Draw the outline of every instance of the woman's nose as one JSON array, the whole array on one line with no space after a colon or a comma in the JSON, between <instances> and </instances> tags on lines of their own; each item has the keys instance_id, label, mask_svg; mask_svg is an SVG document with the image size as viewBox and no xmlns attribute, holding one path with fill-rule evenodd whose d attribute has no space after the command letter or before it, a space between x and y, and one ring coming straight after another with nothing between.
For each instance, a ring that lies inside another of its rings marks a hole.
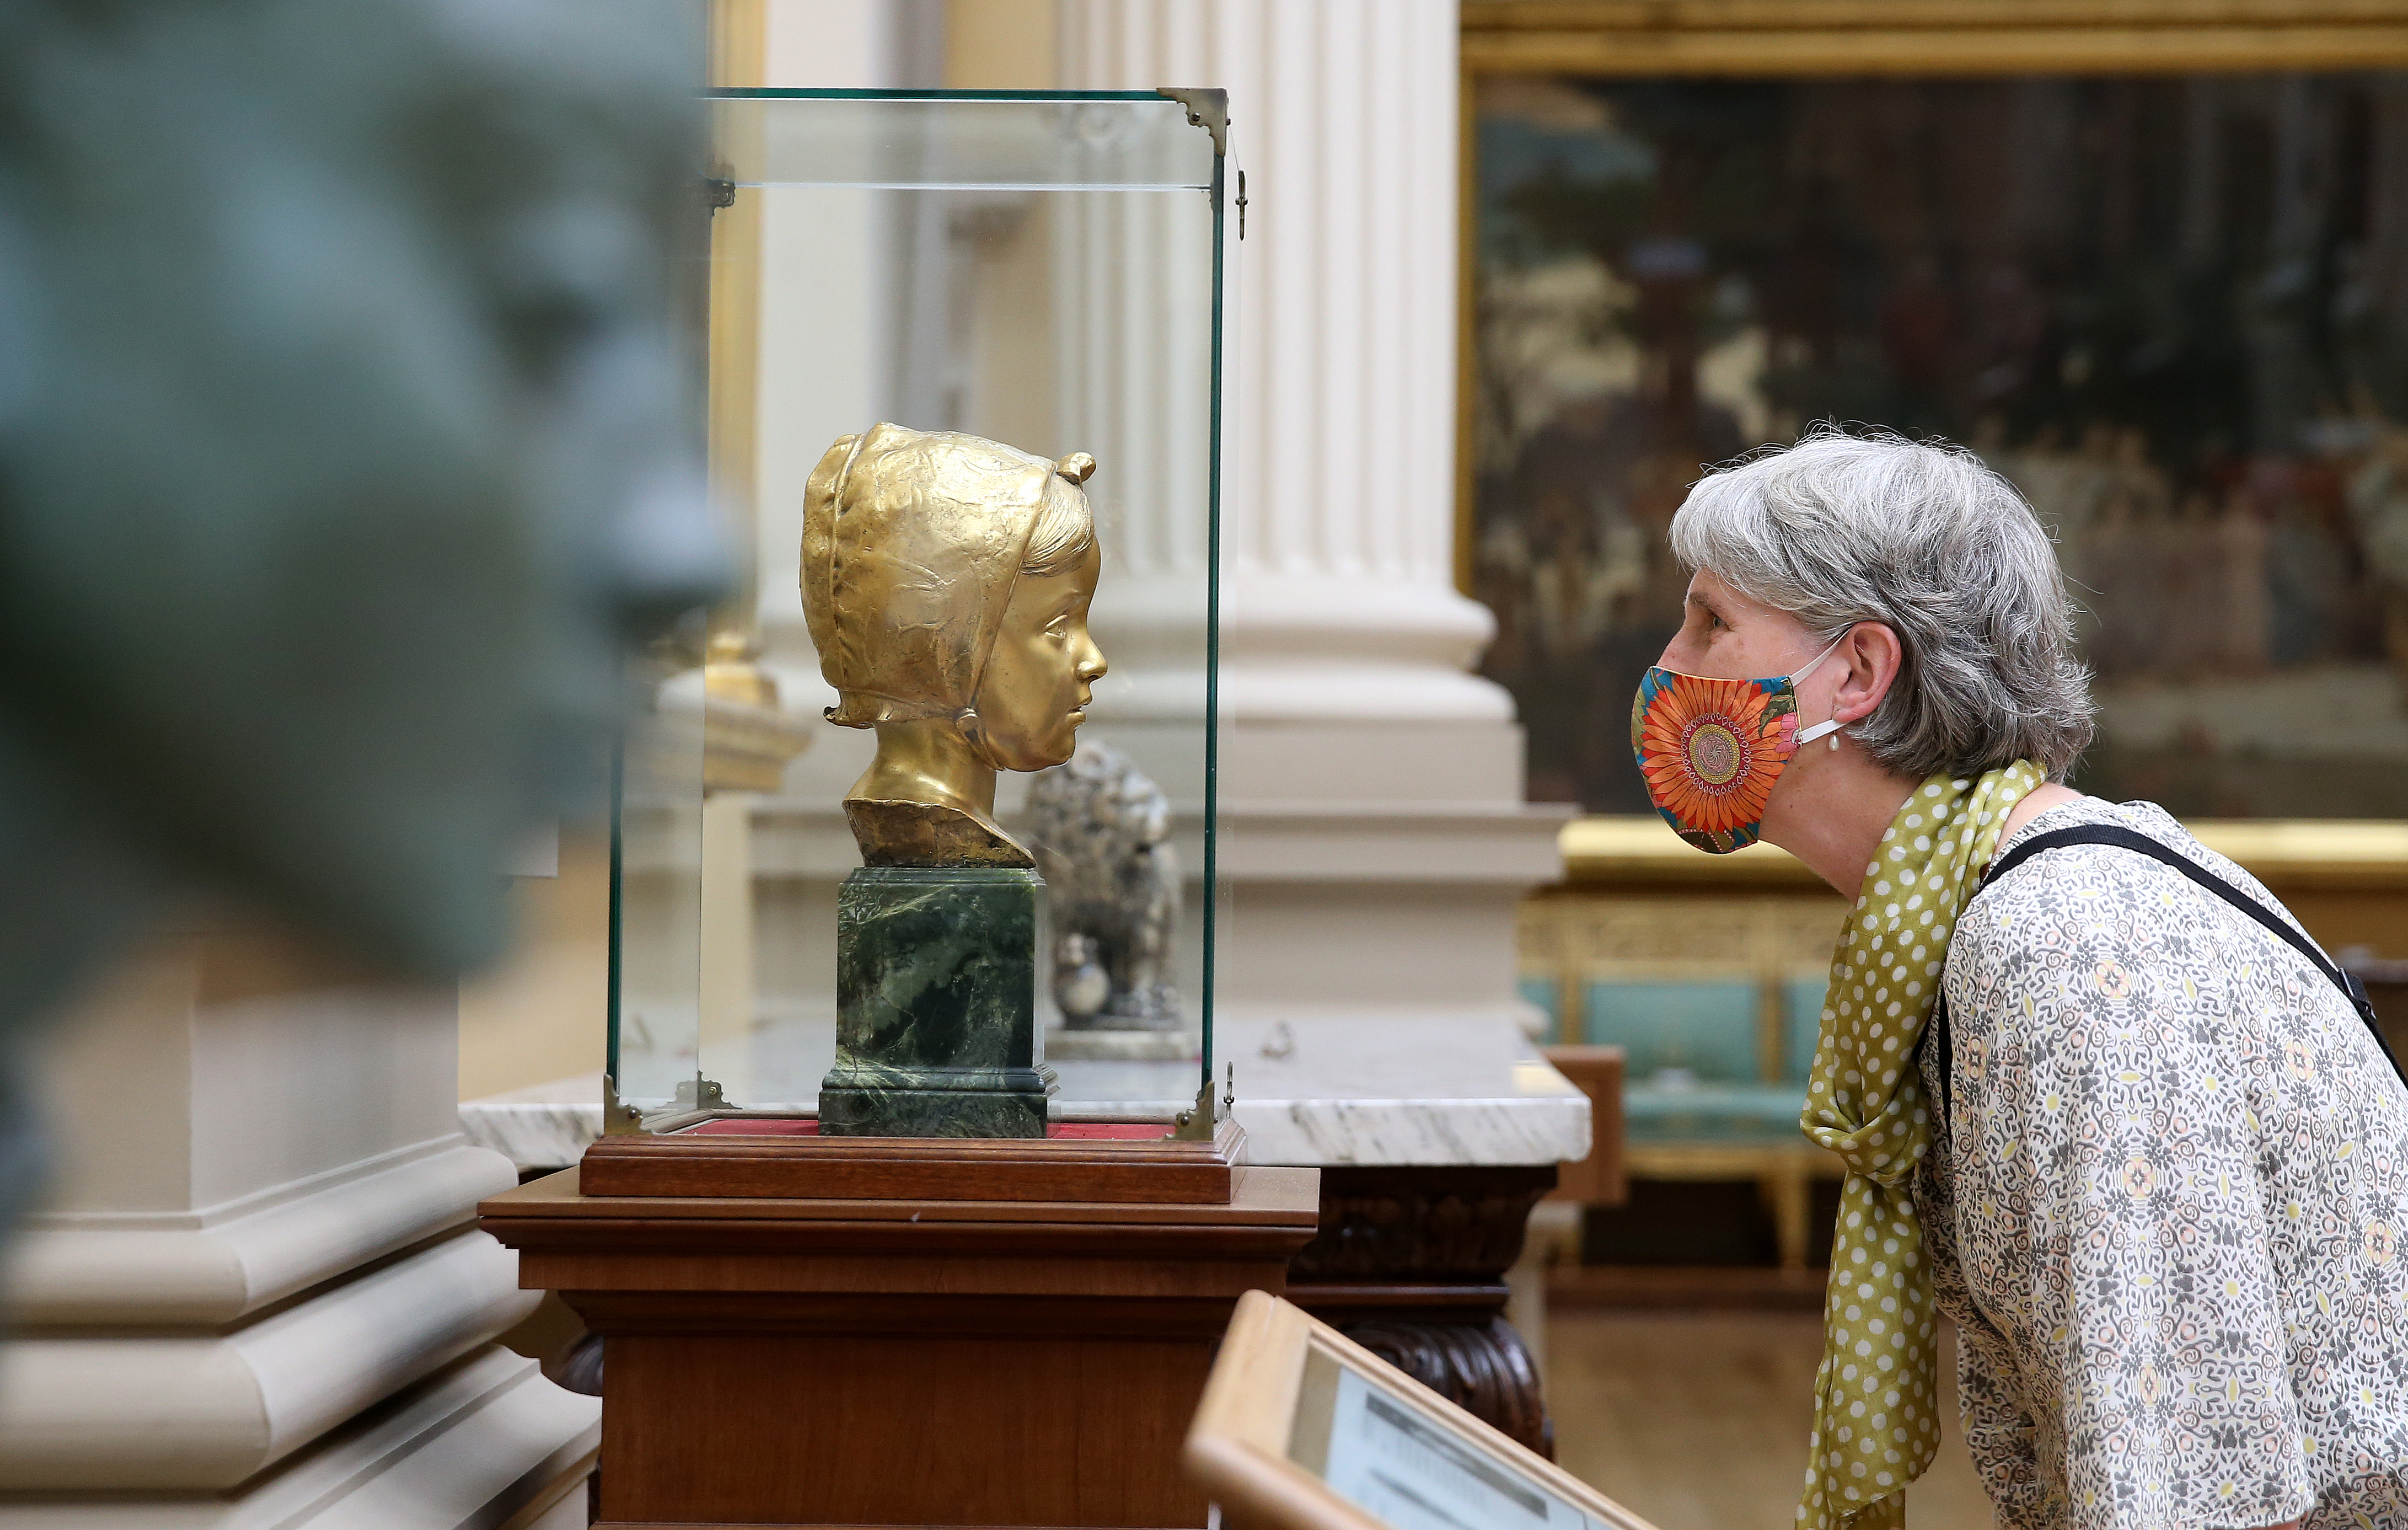
<instances>
[{"instance_id":1,"label":"woman's nose","mask_svg":"<svg viewBox=\"0 0 2408 1530\"><path fill-rule=\"evenodd\" d=\"M1077 671L1085 680L1091 682L1108 672L1108 664L1099 648L1090 640L1085 643L1083 653L1077 666Z\"/></svg>"}]
</instances>

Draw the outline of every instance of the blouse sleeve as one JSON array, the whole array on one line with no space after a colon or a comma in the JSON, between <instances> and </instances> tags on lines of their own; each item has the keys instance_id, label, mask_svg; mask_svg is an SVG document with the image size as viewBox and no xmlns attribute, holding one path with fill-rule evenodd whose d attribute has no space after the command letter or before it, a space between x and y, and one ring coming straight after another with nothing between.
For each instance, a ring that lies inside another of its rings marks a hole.
<instances>
[{"instance_id":1,"label":"blouse sleeve","mask_svg":"<svg viewBox=\"0 0 2408 1530\"><path fill-rule=\"evenodd\" d=\"M2051 858L2087 865L2038 866L1976 902L1957 934L1971 961L1950 972L1956 1091L1953 1113L1959 1253L1972 1300L1996 1326L2023 1419L1996 1405L1989 1422L2005 1449L2019 1423L2031 1431L2026 1450L2066 1492L2061 1523L2091 1530L2272 1526L2307 1511L2315 1497L2292 1387L2251 1116L2251 1084L2220 1015L2222 961L2258 956L2213 949L2219 925L2171 917L2172 875L2129 854L2105 850ZM2078 874L2083 897L2049 887Z\"/></svg>"}]
</instances>

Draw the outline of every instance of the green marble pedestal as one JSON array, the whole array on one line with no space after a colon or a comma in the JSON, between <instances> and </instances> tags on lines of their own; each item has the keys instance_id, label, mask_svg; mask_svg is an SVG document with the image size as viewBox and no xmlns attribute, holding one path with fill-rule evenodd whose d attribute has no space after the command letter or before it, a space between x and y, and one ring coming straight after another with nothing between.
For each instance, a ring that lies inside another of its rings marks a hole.
<instances>
[{"instance_id":1,"label":"green marble pedestal","mask_svg":"<svg viewBox=\"0 0 2408 1530\"><path fill-rule=\"evenodd\" d=\"M839 891L838 916L838 1039L836 1063L821 1086L820 1131L830 1135L1042 1138L1054 1075L1036 1057L1036 931L1043 881L1032 871L989 867L866 867L849 874Z\"/></svg>"}]
</instances>

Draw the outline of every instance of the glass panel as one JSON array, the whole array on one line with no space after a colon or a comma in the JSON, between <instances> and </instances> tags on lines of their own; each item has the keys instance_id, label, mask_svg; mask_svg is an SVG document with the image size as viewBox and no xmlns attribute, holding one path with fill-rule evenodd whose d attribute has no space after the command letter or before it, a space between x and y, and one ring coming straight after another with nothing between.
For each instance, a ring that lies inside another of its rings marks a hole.
<instances>
[{"instance_id":1,"label":"glass panel","mask_svg":"<svg viewBox=\"0 0 2408 1530\"><path fill-rule=\"evenodd\" d=\"M638 667L631 717L617 765L619 806L614 823L609 1032L607 1066L620 1102L650 1114L670 1109L680 1103L681 1085L689 1104L698 1066L704 740L699 694L680 685L671 664L649 658Z\"/></svg>"},{"instance_id":2,"label":"glass panel","mask_svg":"<svg viewBox=\"0 0 2408 1530\"><path fill-rule=\"evenodd\" d=\"M1822 419L1870 422L1966 442L2020 485L2057 536L2084 608L2083 646L2098 675L2100 738L2074 784L2111 797L2149 797L2186 816L2374 817L2408 814L2408 77L2372 73L1921 80L1704 81L1484 80L1478 93L1476 593L1501 621L1486 671L1515 692L1529 736L1529 795L1628 814L1648 810L1627 742L1630 693L1677 622L1683 580L1664 543L1670 516L1702 467Z\"/></svg>"},{"instance_id":3,"label":"glass panel","mask_svg":"<svg viewBox=\"0 0 2408 1530\"><path fill-rule=\"evenodd\" d=\"M806 482L832 443L885 421L916 431L965 431L1055 462L1084 451L1098 464L1083 486L1102 554L1090 626L1108 664L1077 732L1082 758L1043 777L1005 770L996 778L996 820L1039 855L1051 923L1039 933L1039 1021L1060 1081L1054 1114L1166 1113L1194 1101L1205 1047L1211 639L1219 212L1212 140L1160 97L934 99L760 93L714 100L733 201L715 215L712 254L712 440L717 484L751 536L754 575L744 605L717 620L758 647L751 661L808 747L782 770L782 786L732 785L714 756L705 852L700 1067L734 1104L759 1110L810 1110L836 1056L838 886L861 862L841 804L878 747L874 733L821 720L838 699L823 676L796 585Z\"/></svg>"},{"instance_id":4,"label":"glass panel","mask_svg":"<svg viewBox=\"0 0 2408 1530\"><path fill-rule=\"evenodd\" d=\"M1183 106L1155 94L1006 99L869 99L758 93L713 101L721 152L738 184L755 186L876 186L915 189L1211 190L1215 158L1210 136L1187 123Z\"/></svg>"}]
</instances>

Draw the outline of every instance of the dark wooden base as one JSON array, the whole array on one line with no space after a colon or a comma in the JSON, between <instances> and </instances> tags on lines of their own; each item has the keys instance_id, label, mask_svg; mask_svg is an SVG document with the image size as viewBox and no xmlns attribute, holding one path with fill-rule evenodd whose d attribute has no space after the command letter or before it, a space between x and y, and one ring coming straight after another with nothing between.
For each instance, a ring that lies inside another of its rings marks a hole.
<instances>
[{"instance_id":1,"label":"dark wooden base","mask_svg":"<svg viewBox=\"0 0 2408 1530\"><path fill-rule=\"evenodd\" d=\"M576 1171L536 1181L484 1204L484 1227L521 1253L522 1285L558 1290L607 1345L598 1519L621 1526L1202 1526L1207 1505L1178 1471L1178 1452L1217 1340L1243 1290L1283 1291L1288 1261L1314 1231L1318 1176L1312 1169L1240 1169L1228 1204L591 1196L579 1193ZM957 1188L988 1171L968 1153L953 1168Z\"/></svg>"},{"instance_id":2,"label":"dark wooden base","mask_svg":"<svg viewBox=\"0 0 2408 1530\"><path fill-rule=\"evenodd\" d=\"M1553 1459L1553 1431L1535 1362L1523 1339L1502 1315L1509 1296L1503 1275L1519 1257L1530 1209L1557 1181L1554 1166L1443 1167L1332 1167L1322 1172L1322 1229L1290 1264L1288 1298L1533 1451Z\"/></svg>"}]
</instances>

